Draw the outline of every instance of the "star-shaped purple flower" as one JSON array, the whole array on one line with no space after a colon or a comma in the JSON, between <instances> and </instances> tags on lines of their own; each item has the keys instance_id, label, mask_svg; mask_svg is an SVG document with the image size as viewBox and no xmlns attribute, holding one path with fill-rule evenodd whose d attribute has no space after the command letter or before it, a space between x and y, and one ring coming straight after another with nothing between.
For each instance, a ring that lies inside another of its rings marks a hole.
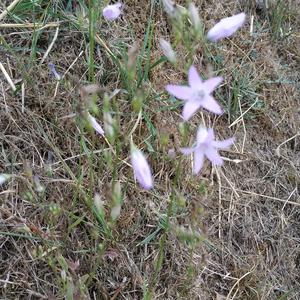
<instances>
[{"instance_id":1,"label":"star-shaped purple flower","mask_svg":"<svg viewBox=\"0 0 300 300\"><path fill-rule=\"evenodd\" d=\"M166 90L172 95L179 99L185 101L183 111L183 120L188 121L197 110L202 107L216 114L222 114L223 110L218 103L211 94L220 83L222 82L223 78L221 77L213 77L205 81L202 81L195 67L192 65L189 70L188 76L188 80L189 86L173 85L167 85Z\"/></svg>"},{"instance_id":2,"label":"star-shaped purple flower","mask_svg":"<svg viewBox=\"0 0 300 300\"><path fill-rule=\"evenodd\" d=\"M198 174L201 169L203 165L204 159L206 157L211 161L213 165L223 165L223 160L219 154L217 149L226 149L234 143L234 138L230 138L222 141L216 141L215 139L214 132L212 128L207 129L203 127L199 127L197 135L196 145L190 148L182 148L181 151L184 155L189 155L194 153L194 164L193 173Z\"/></svg>"}]
</instances>

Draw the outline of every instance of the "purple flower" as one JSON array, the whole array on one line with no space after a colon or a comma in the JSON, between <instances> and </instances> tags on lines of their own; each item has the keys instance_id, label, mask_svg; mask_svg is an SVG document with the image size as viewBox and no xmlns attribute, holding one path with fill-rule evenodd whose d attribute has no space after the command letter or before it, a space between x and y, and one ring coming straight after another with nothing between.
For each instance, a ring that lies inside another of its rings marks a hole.
<instances>
[{"instance_id":1,"label":"purple flower","mask_svg":"<svg viewBox=\"0 0 300 300\"><path fill-rule=\"evenodd\" d=\"M153 186L153 181L152 174L150 168L150 167L143 153L139 150L132 144L131 149L131 162L134 172L134 174L137 180L142 187L147 190L152 188Z\"/></svg>"},{"instance_id":2,"label":"purple flower","mask_svg":"<svg viewBox=\"0 0 300 300\"><path fill-rule=\"evenodd\" d=\"M209 30L207 36L209 40L214 42L226 37L228 37L235 33L243 24L246 18L246 17L245 13L241 13L230 17L221 19L214 27Z\"/></svg>"},{"instance_id":3,"label":"purple flower","mask_svg":"<svg viewBox=\"0 0 300 300\"><path fill-rule=\"evenodd\" d=\"M51 72L58 81L61 80L61 76L57 71L55 66L54 63L50 62L48 65L49 68Z\"/></svg>"},{"instance_id":4,"label":"purple flower","mask_svg":"<svg viewBox=\"0 0 300 300\"><path fill-rule=\"evenodd\" d=\"M94 129L95 131L101 135L104 135L104 131L100 124L99 124L95 118L88 113L88 119L91 125Z\"/></svg>"},{"instance_id":5,"label":"purple flower","mask_svg":"<svg viewBox=\"0 0 300 300\"><path fill-rule=\"evenodd\" d=\"M110 5L109 5L104 8L103 10L103 14L104 18L110 21L112 21L116 19L120 16L121 13L122 3L118 3Z\"/></svg>"},{"instance_id":6,"label":"purple flower","mask_svg":"<svg viewBox=\"0 0 300 300\"><path fill-rule=\"evenodd\" d=\"M227 149L230 145L234 143L234 138L230 138L222 141L215 141L214 131L211 128L207 129L200 126L197 133L197 138L196 145L190 148L182 148L181 151L184 155L189 155L194 152L194 164L193 173L198 174L201 169L203 165L205 155L214 165L223 165L223 160L219 154L217 149Z\"/></svg>"},{"instance_id":7,"label":"purple flower","mask_svg":"<svg viewBox=\"0 0 300 300\"><path fill-rule=\"evenodd\" d=\"M218 114L222 114L223 111L220 106L217 102L211 95L215 88L222 82L223 78L221 77L213 77L205 81L202 81L195 67L192 65L189 70L188 79L189 86L171 85L166 85L166 90L172 95L184 101L185 101L183 111L183 120L188 121L197 110L202 107L214 113Z\"/></svg>"}]
</instances>

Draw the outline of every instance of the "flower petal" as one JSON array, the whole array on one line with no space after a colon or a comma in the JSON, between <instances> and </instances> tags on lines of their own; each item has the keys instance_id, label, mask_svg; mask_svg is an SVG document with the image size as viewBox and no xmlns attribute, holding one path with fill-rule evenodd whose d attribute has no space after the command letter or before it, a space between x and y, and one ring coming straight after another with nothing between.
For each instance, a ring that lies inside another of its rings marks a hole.
<instances>
[{"instance_id":1,"label":"flower petal","mask_svg":"<svg viewBox=\"0 0 300 300\"><path fill-rule=\"evenodd\" d=\"M95 131L101 135L104 135L104 131L100 124L99 124L95 118L88 113L88 117L91 124Z\"/></svg>"},{"instance_id":2,"label":"flower petal","mask_svg":"<svg viewBox=\"0 0 300 300\"><path fill-rule=\"evenodd\" d=\"M212 93L216 88L223 80L223 78L221 77L213 77L209 79L204 82L203 85L204 89L207 93L208 94Z\"/></svg>"},{"instance_id":3,"label":"flower petal","mask_svg":"<svg viewBox=\"0 0 300 300\"><path fill-rule=\"evenodd\" d=\"M209 31L207 35L208 39L214 42L226 37L228 37L235 33L243 24L245 20L246 16L245 13L242 13L226 18L223 19L219 22L212 28Z\"/></svg>"},{"instance_id":4,"label":"flower petal","mask_svg":"<svg viewBox=\"0 0 300 300\"><path fill-rule=\"evenodd\" d=\"M172 95L179 99L184 100L186 101L190 99L192 95L192 90L191 88L187 86L173 85L167 85L166 88L167 91Z\"/></svg>"},{"instance_id":5,"label":"flower petal","mask_svg":"<svg viewBox=\"0 0 300 300\"><path fill-rule=\"evenodd\" d=\"M184 120L187 121L191 118L196 111L200 108L202 103L200 101L196 101L193 100L185 102L182 115Z\"/></svg>"},{"instance_id":6,"label":"flower petal","mask_svg":"<svg viewBox=\"0 0 300 300\"><path fill-rule=\"evenodd\" d=\"M221 141L213 141L212 146L219 149L225 149L229 148L234 142L235 140L234 136L233 138L231 138Z\"/></svg>"},{"instance_id":7,"label":"flower petal","mask_svg":"<svg viewBox=\"0 0 300 300\"><path fill-rule=\"evenodd\" d=\"M215 138L214 131L212 128L209 128L207 131L207 136L205 142L206 144L211 145L213 142Z\"/></svg>"},{"instance_id":8,"label":"flower petal","mask_svg":"<svg viewBox=\"0 0 300 300\"><path fill-rule=\"evenodd\" d=\"M223 112L222 108L221 107L218 103L212 96L209 95L205 97L204 101L202 101L201 105L206 109L216 114L222 114Z\"/></svg>"},{"instance_id":9,"label":"flower petal","mask_svg":"<svg viewBox=\"0 0 300 300\"><path fill-rule=\"evenodd\" d=\"M199 151L195 151L194 158L194 165L193 172L195 175L198 174L201 169L203 165L204 159L204 153L200 150L201 151L197 150Z\"/></svg>"},{"instance_id":10,"label":"flower petal","mask_svg":"<svg viewBox=\"0 0 300 300\"><path fill-rule=\"evenodd\" d=\"M197 131L197 135L196 140L197 138L197 144L198 146L203 143L204 143L208 135L208 130L204 127L200 126Z\"/></svg>"},{"instance_id":11,"label":"flower petal","mask_svg":"<svg viewBox=\"0 0 300 300\"><path fill-rule=\"evenodd\" d=\"M189 70L188 75L188 80L189 84L193 89L198 88L202 85L202 81L201 78L198 73L195 67L195 66L192 65Z\"/></svg>"},{"instance_id":12,"label":"flower petal","mask_svg":"<svg viewBox=\"0 0 300 300\"><path fill-rule=\"evenodd\" d=\"M189 155L193 153L194 152L194 148L192 147L188 148L188 147L184 148L180 148L181 153L184 155Z\"/></svg>"},{"instance_id":13,"label":"flower petal","mask_svg":"<svg viewBox=\"0 0 300 300\"><path fill-rule=\"evenodd\" d=\"M205 151L205 154L207 157L212 163L212 164L217 165L221 165L223 164L223 160L216 149L212 147L208 147Z\"/></svg>"}]
</instances>

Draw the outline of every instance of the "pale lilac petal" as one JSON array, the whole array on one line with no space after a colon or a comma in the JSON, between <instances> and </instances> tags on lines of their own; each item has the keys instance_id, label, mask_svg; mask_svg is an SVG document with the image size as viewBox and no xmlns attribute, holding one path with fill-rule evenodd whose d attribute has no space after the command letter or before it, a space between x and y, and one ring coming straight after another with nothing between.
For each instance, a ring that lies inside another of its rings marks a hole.
<instances>
[{"instance_id":1,"label":"pale lilac petal","mask_svg":"<svg viewBox=\"0 0 300 300\"><path fill-rule=\"evenodd\" d=\"M197 144L198 146L206 141L208 134L208 132L206 128L201 126L200 126L197 131L197 135L196 140L197 138Z\"/></svg>"},{"instance_id":2,"label":"pale lilac petal","mask_svg":"<svg viewBox=\"0 0 300 300\"><path fill-rule=\"evenodd\" d=\"M90 122L92 126L95 130L95 131L101 135L104 135L104 131L100 124L97 121L94 117L89 114L88 113L88 117Z\"/></svg>"},{"instance_id":3,"label":"pale lilac petal","mask_svg":"<svg viewBox=\"0 0 300 300\"><path fill-rule=\"evenodd\" d=\"M219 22L212 28L209 31L207 35L208 39L212 41L217 41L223 38L228 37L235 33L243 24L246 18L246 17L245 13L241 13L236 15L226 18L223 19Z\"/></svg>"},{"instance_id":4,"label":"pale lilac petal","mask_svg":"<svg viewBox=\"0 0 300 300\"><path fill-rule=\"evenodd\" d=\"M194 174L198 174L201 169L203 165L204 159L204 154L203 152L198 150L199 151L195 151L194 156L194 165L193 172Z\"/></svg>"},{"instance_id":5,"label":"pale lilac petal","mask_svg":"<svg viewBox=\"0 0 300 300\"><path fill-rule=\"evenodd\" d=\"M51 72L57 80L61 80L62 77L61 76L57 71L55 66L54 63L50 62L48 65Z\"/></svg>"},{"instance_id":6,"label":"pale lilac petal","mask_svg":"<svg viewBox=\"0 0 300 300\"><path fill-rule=\"evenodd\" d=\"M212 164L217 165L222 165L223 163L223 161L221 157L216 149L212 147L208 147L205 151L205 154L207 157L212 163Z\"/></svg>"},{"instance_id":7,"label":"pale lilac petal","mask_svg":"<svg viewBox=\"0 0 300 300\"><path fill-rule=\"evenodd\" d=\"M184 121L188 121L193 115L201 106L201 102L200 101L196 101L193 100L185 102L183 109L182 118L183 116Z\"/></svg>"},{"instance_id":8,"label":"pale lilac petal","mask_svg":"<svg viewBox=\"0 0 300 300\"><path fill-rule=\"evenodd\" d=\"M122 5L121 3L117 3L115 4L109 5L104 8L103 10L103 14L104 18L110 21L117 19L120 16L121 12Z\"/></svg>"},{"instance_id":9,"label":"pale lilac petal","mask_svg":"<svg viewBox=\"0 0 300 300\"><path fill-rule=\"evenodd\" d=\"M153 180L152 175L149 164L141 151L137 149L134 149L131 156L131 161L135 176L140 185L147 190L152 188L153 186Z\"/></svg>"},{"instance_id":10,"label":"pale lilac petal","mask_svg":"<svg viewBox=\"0 0 300 300\"><path fill-rule=\"evenodd\" d=\"M184 100L186 101L190 99L192 95L192 90L191 88L187 86L173 85L167 85L166 88L167 91L172 95L179 99Z\"/></svg>"},{"instance_id":11,"label":"pale lilac petal","mask_svg":"<svg viewBox=\"0 0 300 300\"><path fill-rule=\"evenodd\" d=\"M207 93L209 94L213 92L216 88L223 80L223 78L221 77L214 77L212 78L211 78L207 80L203 83L203 88L206 92Z\"/></svg>"},{"instance_id":12,"label":"pale lilac petal","mask_svg":"<svg viewBox=\"0 0 300 300\"><path fill-rule=\"evenodd\" d=\"M206 96L203 102L202 100L202 106L209 111L210 111L216 114L222 114L223 112L222 108L221 107L215 99L211 96Z\"/></svg>"},{"instance_id":13,"label":"pale lilac petal","mask_svg":"<svg viewBox=\"0 0 300 300\"><path fill-rule=\"evenodd\" d=\"M193 153L195 149L192 147L188 148L180 148L181 153L185 155L189 155Z\"/></svg>"},{"instance_id":14,"label":"pale lilac petal","mask_svg":"<svg viewBox=\"0 0 300 300\"><path fill-rule=\"evenodd\" d=\"M215 138L214 131L212 128L209 128L207 131L207 136L205 142L205 143L210 144L212 144Z\"/></svg>"},{"instance_id":15,"label":"pale lilac petal","mask_svg":"<svg viewBox=\"0 0 300 300\"><path fill-rule=\"evenodd\" d=\"M221 141L213 141L212 146L219 149L226 149L228 148L234 143L235 139L236 138L231 138Z\"/></svg>"},{"instance_id":16,"label":"pale lilac petal","mask_svg":"<svg viewBox=\"0 0 300 300\"><path fill-rule=\"evenodd\" d=\"M192 65L189 70L188 75L188 80L189 84L193 89L201 87L202 83L201 77L199 75L195 67Z\"/></svg>"}]
</instances>

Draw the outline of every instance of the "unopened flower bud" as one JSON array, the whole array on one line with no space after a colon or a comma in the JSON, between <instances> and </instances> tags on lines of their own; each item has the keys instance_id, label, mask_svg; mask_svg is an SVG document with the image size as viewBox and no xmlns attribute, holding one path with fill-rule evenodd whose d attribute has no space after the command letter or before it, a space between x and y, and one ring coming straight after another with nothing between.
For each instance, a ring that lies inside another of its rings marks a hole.
<instances>
[{"instance_id":1,"label":"unopened flower bud","mask_svg":"<svg viewBox=\"0 0 300 300\"><path fill-rule=\"evenodd\" d=\"M94 196L94 203L95 207L97 210L97 212L102 214L104 209L103 210L104 204L104 203L101 199L101 198L100 194L96 193Z\"/></svg>"},{"instance_id":2,"label":"unopened flower bud","mask_svg":"<svg viewBox=\"0 0 300 300\"><path fill-rule=\"evenodd\" d=\"M121 203L122 199L121 190L121 186L120 181L116 181L113 188L113 202L116 203Z\"/></svg>"},{"instance_id":3,"label":"unopened flower bud","mask_svg":"<svg viewBox=\"0 0 300 300\"><path fill-rule=\"evenodd\" d=\"M175 51L172 48L171 44L169 42L162 38L161 37L159 41L161 49L166 58L172 63L176 63L177 58L176 55Z\"/></svg>"},{"instance_id":4,"label":"unopened flower bud","mask_svg":"<svg viewBox=\"0 0 300 300\"><path fill-rule=\"evenodd\" d=\"M170 0L162 0L163 6L165 11L170 17L174 17L176 14L176 5L174 1Z\"/></svg>"},{"instance_id":5,"label":"unopened flower bud","mask_svg":"<svg viewBox=\"0 0 300 300\"><path fill-rule=\"evenodd\" d=\"M147 190L153 188L153 179L150 167L144 155L140 150L136 148L136 147L132 142L131 147L131 161L134 172L134 174L137 180L142 187Z\"/></svg>"},{"instance_id":6,"label":"unopened flower bud","mask_svg":"<svg viewBox=\"0 0 300 300\"><path fill-rule=\"evenodd\" d=\"M42 185L38 176L34 176L33 179L35 187L35 191L38 193L43 193L45 190L44 186Z\"/></svg>"},{"instance_id":7,"label":"unopened flower bud","mask_svg":"<svg viewBox=\"0 0 300 300\"><path fill-rule=\"evenodd\" d=\"M144 97L143 92L140 90L138 90L133 99L131 103L132 105L133 110L135 113L139 113L142 108Z\"/></svg>"},{"instance_id":8,"label":"unopened flower bud","mask_svg":"<svg viewBox=\"0 0 300 300\"><path fill-rule=\"evenodd\" d=\"M104 122L104 129L105 135L109 138L110 142L113 142L115 137L115 121L114 121L110 112L104 112L103 118Z\"/></svg>"},{"instance_id":9,"label":"unopened flower bud","mask_svg":"<svg viewBox=\"0 0 300 300\"><path fill-rule=\"evenodd\" d=\"M196 31L200 31L201 29L201 21L199 15L198 10L194 3L190 3L188 9L190 20Z\"/></svg>"},{"instance_id":10,"label":"unopened flower bud","mask_svg":"<svg viewBox=\"0 0 300 300\"><path fill-rule=\"evenodd\" d=\"M119 216L121 211L121 206L120 204L116 204L118 205L113 206L111 210L111 218L114 222Z\"/></svg>"}]
</instances>

